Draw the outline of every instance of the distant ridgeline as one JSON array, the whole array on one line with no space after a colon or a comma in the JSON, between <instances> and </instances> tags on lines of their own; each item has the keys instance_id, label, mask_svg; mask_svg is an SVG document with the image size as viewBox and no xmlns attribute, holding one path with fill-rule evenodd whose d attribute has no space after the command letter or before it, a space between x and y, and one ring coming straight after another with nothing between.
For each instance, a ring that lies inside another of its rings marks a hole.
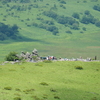
<instances>
[{"instance_id":1,"label":"distant ridgeline","mask_svg":"<svg viewBox=\"0 0 100 100\"><path fill-rule=\"evenodd\" d=\"M18 26L16 24L12 26L8 25L3 24L5 23L0 23L0 40L3 40L1 41L8 39L15 39L19 38L18 33L19 33L18 28Z\"/></svg>"}]
</instances>

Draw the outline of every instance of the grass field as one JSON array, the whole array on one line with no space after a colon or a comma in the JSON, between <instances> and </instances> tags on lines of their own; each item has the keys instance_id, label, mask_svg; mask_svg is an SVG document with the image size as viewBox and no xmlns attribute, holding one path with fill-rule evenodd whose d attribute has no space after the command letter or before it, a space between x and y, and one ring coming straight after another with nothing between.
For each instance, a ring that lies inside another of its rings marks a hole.
<instances>
[{"instance_id":1,"label":"grass field","mask_svg":"<svg viewBox=\"0 0 100 100\"><path fill-rule=\"evenodd\" d=\"M75 30L68 28L70 27L65 27L65 25L60 24L55 20L54 19L43 15L43 11L48 11L51 9L59 15L62 15L71 17L74 12L75 12L79 13L81 17L84 15L84 11L88 10L96 19L97 17L99 21L100 20L99 15L100 17L100 12L98 11L93 10L93 6L99 4L100 4L100 1L98 0L86 0L88 1L82 0L77 0L79 1L71 0L67 0L66 3L67 4L61 4L60 1L56 0L53 1L49 0L43 0L43 2L40 2L40 0L36 0L36 2L34 2L31 0L32 2L30 3L13 3L15 2L8 3L9 6L6 5L8 4L0 4L0 22L2 22L8 25L9 24L10 25L17 24L19 28L19 34L25 38L21 40L10 40L0 41L0 61L3 61L6 55L11 51L15 51L19 53L22 51L26 51L31 52L35 47L38 51L40 56L55 55L53 56L62 57L66 57L70 58L74 57L76 58L80 56L81 56L84 58L90 57L93 58L96 56L100 59L100 39L99 41L100 33L100 28L90 23L91 24L84 24L80 23L80 28L79 30ZM37 20L37 18L43 18L43 20L46 20L53 21L55 26L59 29L59 32L57 36L53 35L52 32L50 32L44 29L33 26L32 25L33 22L40 24L41 22L41 20ZM14 7L15 6L27 7L26 11L17 11L17 9L10 9ZM28 10L29 4L38 5L38 8L31 8L31 10ZM72 32L72 34L69 34L65 32L68 31L68 30ZM53 8L56 3L57 10L53 9ZM66 7L66 9L64 9L61 7L60 6L62 5ZM81 30L83 29L81 28L86 27L86 31ZM26 26L29 25L31 26Z\"/></svg>"},{"instance_id":2,"label":"grass field","mask_svg":"<svg viewBox=\"0 0 100 100\"><path fill-rule=\"evenodd\" d=\"M70 61L56 61L58 62L44 63L46 62L32 63L14 64L10 64L0 65L0 100L60 100L100 100L100 72L99 74L100 68L100 62L88 62ZM76 67L79 66L83 68L82 70L76 69ZM22 99L17 99L20 98Z\"/></svg>"}]
</instances>

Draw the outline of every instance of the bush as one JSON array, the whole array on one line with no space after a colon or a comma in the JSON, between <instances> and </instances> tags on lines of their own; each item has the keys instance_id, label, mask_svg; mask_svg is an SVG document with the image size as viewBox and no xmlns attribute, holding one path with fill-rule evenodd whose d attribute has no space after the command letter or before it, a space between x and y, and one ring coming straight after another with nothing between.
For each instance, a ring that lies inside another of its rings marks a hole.
<instances>
[{"instance_id":1,"label":"bush","mask_svg":"<svg viewBox=\"0 0 100 100\"><path fill-rule=\"evenodd\" d=\"M47 30L51 32L56 31L54 30L58 30L58 28L57 27L52 25L51 27L51 25L47 27Z\"/></svg>"},{"instance_id":2,"label":"bush","mask_svg":"<svg viewBox=\"0 0 100 100\"><path fill-rule=\"evenodd\" d=\"M34 22L32 24L33 26L38 27L38 24Z\"/></svg>"},{"instance_id":3,"label":"bush","mask_svg":"<svg viewBox=\"0 0 100 100\"><path fill-rule=\"evenodd\" d=\"M98 27L100 27L100 21L98 21L94 24Z\"/></svg>"},{"instance_id":4,"label":"bush","mask_svg":"<svg viewBox=\"0 0 100 100\"><path fill-rule=\"evenodd\" d=\"M55 12L51 11L45 11L42 13L46 16L51 17L55 19L57 16L57 14Z\"/></svg>"},{"instance_id":5,"label":"bush","mask_svg":"<svg viewBox=\"0 0 100 100\"><path fill-rule=\"evenodd\" d=\"M86 10L84 13L87 15L91 14L90 13L90 11Z\"/></svg>"},{"instance_id":6,"label":"bush","mask_svg":"<svg viewBox=\"0 0 100 100\"><path fill-rule=\"evenodd\" d=\"M18 57L16 52L10 52L5 58L6 61L14 61L19 60L19 57Z\"/></svg>"},{"instance_id":7,"label":"bush","mask_svg":"<svg viewBox=\"0 0 100 100\"><path fill-rule=\"evenodd\" d=\"M73 26L72 24L71 29L78 30L79 30L79 24L77 23L73 23Z\"/></svg>"},{"instance_id":8,"label":"bush","mask_svg":"<svg viewBox=\"0 0 100 100\"><path fill-rule=\"evenodd\" d=\"M34 61L38 61L38 57L36 56L32 56L32 58Z\"/></svg>"},{"instance_id":9,"label":"bush","mask_svg":"<svg viewBox=\"0 0 100 100\"><path fill-rule=\"evenodd\" d=\"M53 31L53 35L57 35L57 33L59 33L58 29L54 30Z\"/></svg>"},{"instance_id":10,"label":"bush","mask_svg":"<svg viewBox=\"0 0 100 100\"><path fill-rule=\"evenodd\" d=\"M16 36L16 38L19 31L18 30L18 26L16 24L12 26L8 25L3 24L5 23L0 23L0 40L5 40L7 38L11 38L12 36ZM4 19L3 18L3 20L4 20Z\"/></svg>"},{"instance_id":11,"label":"bush","mask_svg":"<svg viewBox=\"0 0 100 100\"><path fill-rule=\"evenodd\" d=\"M70 31L66 31L66 33L71 34L73 33Z\"/></svg>"},{"instance_id":12,"label":"bush","mask_svg":"<svg viewBox=\"0 0 100 100\"><path fill-rule=\"evenodd\" d=\"M22 92L25 92L27 94L36 90L32 89L27 89Z\"/></svg>"},{"instance_id":13,"label":"bush","mask_svg":"<svg viewBox=\"0 0 100 100\"><path fill-rule=\"evenodd\" d=\"M55 99L60 99L60 97L58 96L54 96Z\"/></svg>"},{"instance_id":14,"label":"bush","mask_svg":"<svg viewBox=\"0 0 100 100\"><path fill-rule=\"evenodd\" d=\"M17 91L22 91L18 88L14 89Z\"/></svg>"},{"instance_id":15,"label":"bush","mask_svg":"<svg viewBox=\"0 0 100 100\"><path fill-rule=\"evenodd\" d=\"M21 100L21 97L16 97L12 100Z\"/></svg>"},{"instance_id":16,"label":"bush","mask_svg":"<svg viewBox=\"0 0 100 100\"><path fill-rule=\"evenodd\" d=\"M80 33L85 33L82 31L80 31Z\"/></svg>"},{"instance_id":17,"label":"bush","mask_svg":"<svg viewBox=\"0 0 100 100\"><path fill-rule=\"evenodd\" d=\"M10 87L4 87L5 90L12 90L12 88Z\"/></svg>"},{"instance_id":18,"label":"bush","mask_svg":"<svg viewBox=\"0 0 100 100\"><path fill-rule=\"evenodd\" d=\"M54 22L49 20L43 20L42 22L49 25L54 25Z\"/></svg>"},{"instance_id":19,"label":"bush","mask_svg":"<svg viewBox=\"0 0 100 100\"><path fill-rule=\"evenodd\" d=\"M89 15L84 15L80 21L82 23L87 24L92 23L93 25L94 19L94 15L93 17L90 13Z\"/></svg>"},{"instance_id":20,"label":"bush","mask_svg":"<svg viewBox=\"0 0 100 100\"><path fill-rule=\"evenodd\" d=\"M47 86L49 85L45 82L42 82L39 84Z\"/></svg>"},{"instance_id":21,"label":"bush","mask_svg":"<svg viewBox=\"0 0 100 100\"><path fill-rule=\"evenodd\" d=\"M85 31L86 31L86 28L85 27L81 28Z\"/></svg>"},{"instance_id":22,"label":"bush","mask_svg":"<svg viewBox=\"0 0 100 100\"><path fill-rule=\"evenodd\" d=\"M41 66L42 68L43 64L41 63L36 63L35 66Z\"/></svg>"},{"instance_id":23,"label":"bush","mask_svg":"<svg viewBox=\"0 0 100 100\"><path fill-rule=\"evenodd\" d=\"M61 0L60 3L65 4L67 3L63 0Z\"/></svg>"},{"instance_id":24,"label":"bush","mask_svg":"<svg viewBox=\"0 0 100 100\"><path fill-rule=\"evenodd\" d=\"M73 12L72 17L79 19L80 17L78 13L74 13Z\"/></svg>"},{"instance_id":25,"label":"bush","mask_svg":"<svg viewBox=\"0 0 100 100\"><path fill-rule=\"evenodd\" d=\"M76 69L82 70L84 68L81 66L75 66Z\"/></svg>"},{"instance_id":26,"label":"bush","mask_svg":"<svg viewBox=\"0 0 100 100\"><path fill-rule=\"evenodd\" d=\"M45 60L42 62L47 63L52 63L52 61L50 60Z\"/></svg>"},{"instance_id":27,"label":"bush","mask_svg":"<svg viewBox=\"0 0 100 100\"><path fill-rule=\"evenodd\" d=\"M93 9L99 11L100 11L100 5L98 4L96 5L94 5Z\"/></svg>"}]
</instances>

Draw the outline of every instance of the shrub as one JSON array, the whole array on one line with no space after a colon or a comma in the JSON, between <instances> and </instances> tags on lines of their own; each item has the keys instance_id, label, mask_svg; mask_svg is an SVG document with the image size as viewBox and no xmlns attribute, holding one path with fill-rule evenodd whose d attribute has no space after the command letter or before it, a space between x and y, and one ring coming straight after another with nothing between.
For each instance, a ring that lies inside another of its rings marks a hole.
<instances>
[{"instance_id":1,"label":"shrub","mask_svg":"<svg viewBox=\"0 0 100 100\"><path fill-rule=\"evenodd\" d=\"M100 5L98 4L96 5L94 5L93 9L99 11L100 11Z\"/></svg>"},{"instance_id":2,"label":"shrub","mask_svg":"<svg viewBox=\"0 0 100 100\"><path fill-rule=\"evenodd\" d=\"M51 20L52 21L48 20L44 20L41 22L49 25L54 25L54 22Z\"/></svg>"},{"instance_id":3,"label":"shrub","mask_svg":"<svg viewBox=\"0 0 100 100\"><path fill-rule=\"evenodd\" d=\"M91 14L90 13L90 11L86 10L84 13L87 15Z\"/></svg>"},{"instance_id":4,"label":"shrub","mask_svg":"<svg viewBox=\"0 0 100 100\"><path fill-rule=\"evenodd\" d=\"M60 99L60 97L58 96L54 96L55 99Z\"/></svg>"},{"instance_id":5,"label":"shrub","mask_svg":"<svg viewBox=\"0 0 100 100\"><path fill-rule=\"evenodd\" d=\"M94 24L98 27L100 27L100 21L98 21Z\"/></svg>"},{"instance_id":6,"label":"shrub","mask_svg":"<svg viewBox=\"0 0 100 100\"><path fill-rule=\"evenodd\" d=\"M66 31L66 33L71 34L73 33L70 31Z\"/></svg>"},{"instance_id":7,"label":"shrub","mask_svg":"<svg viewBox=\"0 0 100 100\"><path fill-rule=\"evenodd\" d=\"M57 27L52 25L53 26L48 26L47 29L48 31L52 32L56 30L58 30L58 28Z\"/></svg>"},{"instance_id":8,"label":"shrub","mask_svg":"<svg viewBox=\"0 0 100 100\"><path fill-rule=\"evenodd\" d=\"M25 92L27 94L34 91L34 89L27 89L22 92Z\"/></svg>"},{"instance_id":9,"label":"shrub","mask_svg":"<svg viewBox=\"0 0 100 100\"><path fill-rule=\"evenodd\" d=\"M57 33L59 33L58 29L54 30L53 31L53 35L57 35Z\"/></svg>"},{"instance_id":10,"label":"shrub","mask_svg":"<svg viewBox=\"0 0 100 100\"><path fill-rule=\"evenodd\" d=\"M57 16L57 14L55 12L51 11L45 11L42 13L46 16L51 17L55 19Z\"/></svg>"},{"instance_id":11,"label":"shrub","mask_svg":"<svg viewBox=\"0 0 100 100\"><path fill-rule=\"evenodd\" d=\"M85 27L81 28L85 31L86 31L86 28Z\"/></svg>"},{"instance_id":12,"label":"shrub","mask_svg":"<svg viewBox=\"0 0 100 100\"><path fill-rule=\"evenodd\" d=\"M34 22L32 24L33 26L38 27L38 24Z\"/></svg>"},{"instance_id":13,"label":"shrub","mask_svg":"<svg viewBox=\"0 0 100 100\"><path fill-rule=\"evenodd\" d=\"M72 17L79 19L80 17L78 13L74 13L73 12Z\"/></svg>"},{"instance_id":14,"label":"shrub","mask_svg":"<svg viewBox=\"0 0 100 100\"><path fill-rule=\"evenodd\" d=\"M52 63L52 61L50 60L45 60L42 62L47 63Z\"/></svg>"},{"instance_id":15,"label":"shrub","mask_svg":"<svg viewBox=\"0 0 100 100\"><path fill-rule=\"evenodd\" d=\"M71 29L78 30L79 30L79 24L77 23L73 23L73 26L72 24Z\"/></svg>"},{"instance_id":16,"label":"shrub","mask_svg":"<svg viewBox=\"0 0 100 100\"><path fill-rule=\"evenodd\" d=\"M18 57L16 52L10 52L5 58L6 61L12 61L19 60L19 57Z\"/></svg>"},{"instance_id":17,"label":"shrub","mask_svg":"<svg viewBox=\"0 0 100 100\"><path fill-rule=\"evenodd\" d=\"M58 91L54 89L50 89L51 92L56 92Z\"/></svg>"},{"instance_id":18,"label":"shrub","mask_svg":"<svg viewBox=\"0 0 100 100\"><path fill-rule=\"evenodd\" d=\"M49 85L45 82L41 82L40 84L46 86L47 86Z\"/></svg>"},{"instance_id":19,"label":"shrub","mask_svg":"<svg viewBox=\"0 0 100 100\"><path fill-rule=\"evenodd\" d=\"M42 68L43 64L39 63L36 63L35 66L41 66Z\"/></svg>"},{"instance_id":20,"label":"shrub","mask_svg":"<svg viewBox=\"0 0 100 100\"><path fill-rule=\"evenodd\" d=\"M16 97L12 100L21 100L21 97Z\"/></svg>"},{"instance_id":21,"label":"shrub","mask_svg":"<svg viewBox=\"0 0 100 100\"><path fill-rule=\"evenodd\" d=\"M12 87L4 87L5 90L12 90Z\"/></svg>"},{"instance_id":22,"label":"shrub","mask_svg":"<svg viewBox=\"0 0 100 100\"><path fill-rule=\"evenodd\" d=\"M81 66L75 66L76 69L82 70L84 68Z\"/></svg>"},{"instance_id":23,"label":"shrub","mask_svg":"<svg viewBox=\"0 0 100 100\"><path fill-rule=\"evenodd\" d=\"M60 3L65 4L67 3L63 0L61 0Z\"/></svg>"},{"instance_id":24,"label":"shrub","mask_svg":"<svg viewBox=\"0 0 100 100\"><path fill-rule=\"evenodd\" d=\"M62 4L59 6L62 7L64 9L66 9L66 7Z\"/></svg>"},{"instance_id":25,"label":"shrub","mask_svg":"<svg viewBox=\"0 0 100 100\"><path fill-rule=\"evenodd\" d=\"M22 91L18 88L14 89L17 91Z\"/></svg>"},{"instance_id":26,"label":"shrub","mask_svg":"<svg viewBox=\"0 0 100 100\"><path fill-rule=\"evenodd\" d=\"M80 31L80 33L85 33L82 31Z\"/></svg>"},{"instance_id":27,"label":"shrub","mask_svg":"<svg viewBox=\"0 0 100 100\"><path fill-rule=\"evenodd\" d=\"M88 1L84 0L83 3L88 3L86 2Z\"/></svg>"},{"instance_id":28,"label":"shrub","mask_svg":"<svg viewBox=\"0 0 100 100\"><path fill-rule=\"evenodd\" d=\"M34 61L38 61L38 57L36 56L32 56L32 57Z\"/></svg>"}]
</instances>

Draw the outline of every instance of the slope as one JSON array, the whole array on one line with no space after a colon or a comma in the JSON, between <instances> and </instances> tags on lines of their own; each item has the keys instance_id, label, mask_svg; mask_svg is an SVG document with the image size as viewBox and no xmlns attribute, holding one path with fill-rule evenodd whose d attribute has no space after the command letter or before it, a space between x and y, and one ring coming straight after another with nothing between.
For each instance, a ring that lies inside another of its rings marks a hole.
<instances>
[{"instance_id":1,"label":"slope","mask_svg":"<svg viewBox=\"0 0 100 100\"><path fill-rule=\"evenodd\" d=\"M85 57L89 56L90 57L94 57L95 55L100 56L99 52L100 48L100 44L99 39L100 35L99 34L100 30L99 25L100 20L99 18L100 14L99 7L100 1L96 0L76 0L78 1L70 0L52 0L54 1L48 0L28 0L26 3L26 0L9 0L9 2L6 0L5 1L1 0L0 9L1 13L0 22L7 24L13 25L16 24L19 28L19 34L25 38L20 39L22 40L17 39L15 40L9 39L2 41L0 41L0 55L1 55L0 59L3 59L7 53L11 51L15 51L19 53L22 51L30 51L30 52L35 48L39 49L40 55L46 56L44 55L52 55L60 57L60 56L65 57L77 57L81 56ZM95 5L98 9L94 9ZM75 16L76 15L80 16L79 17L79 18Z\"/></svg>"}]
</instances>

